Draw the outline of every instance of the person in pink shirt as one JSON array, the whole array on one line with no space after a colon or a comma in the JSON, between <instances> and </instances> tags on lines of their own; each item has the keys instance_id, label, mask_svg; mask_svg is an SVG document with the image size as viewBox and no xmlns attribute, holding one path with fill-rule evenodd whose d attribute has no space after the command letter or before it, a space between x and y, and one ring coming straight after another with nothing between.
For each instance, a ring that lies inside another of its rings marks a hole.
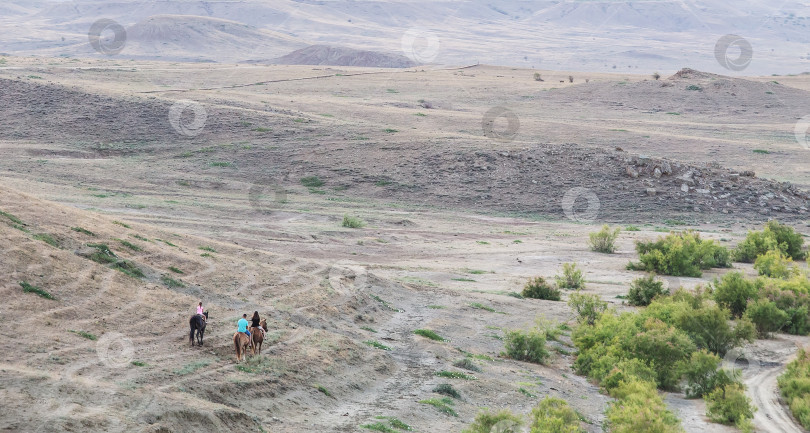
<instances>
[{"instance_id":1,"label":"person in pink shirt","mask_svg":"<svg viewBox=\"0 0 810 433\"><path fill-rule=\"evenodd\" d=\"M200 301L197 307L197 314L203 317L203 320L207 319L204 313L204 310L202 302Z\"/></svg>"}]
</instances>

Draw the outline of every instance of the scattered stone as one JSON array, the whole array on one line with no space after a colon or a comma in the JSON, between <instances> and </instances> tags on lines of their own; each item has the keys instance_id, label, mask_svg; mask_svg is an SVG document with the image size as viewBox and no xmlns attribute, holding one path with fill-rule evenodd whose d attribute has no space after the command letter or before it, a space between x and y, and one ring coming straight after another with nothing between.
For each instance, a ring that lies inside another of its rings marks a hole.
<instances>
[{"instance_id":1,"label":"scattered stone","mask_svg":"<svg viewBox=\"0 0 810 433\"><path fill-rule=\"evenodd\" d=\"M639 176L639 172L634 168L636 167L630 166L629 165L626 167L626 171L628 175L632 178L636 178Z\"/></svg>"},{"instance_id":2,"label":"scattered stone","mask_svg":"<svg viewBox=\"0 0 810 433\"><path fill-rule=\"evenodd\" d=\"M653 172L653 176L656 178L660 178L662 174L662 172L660 168L658 167L656 167Z\"/></svg>"},{"instance_id":3,"label":"scattered stone","mask_svg":"<svg viewBox=\"0 0 810 433\"><path fill-rule=\"evenodd\" d=\"M647 188L646 191L647 195L650 196L655 196L656 194L656 189L654 188Z\"/></svg>"},{"instance_id":4,"label":"scattered stone","mask_svg":"<svg viewBox=\"0 0 810 433\"><path fill-rule=\"evenodd\" d=\"M755 172L750 170L747 170L740 173L740 175L744 177L755 177Z\"/></svg>"},{"instance_id":5,"label":"scattered stone","mask_svg":"<svg viewBox=\"0 0 810 433\"><path fill-rule=\"evenodd\" d=\"M685 183L681 185L681 191L687 193L689 192L689 186Z\"/></svg>"},{"instance_id":6,"label":"scattered stone","mask_svg":"<svg viewBox=\"0 0 810 433\"><path fill-rule=\"evenodd\" d=\"M696 192L700 194L709 194L710 192L710 190L708 189L696 189Z\"/></svg>"},{"instance_id":7,"label":"scattered stone","mask_svg":"<svg viewBox=\"0 0 810 433\"><path fill-rule=\"evenodd\" d=\"M669 162L664 161L661 165L661 169L664 175L671 175L673 172L672 168Z\"/></svg>"}]
</instances>

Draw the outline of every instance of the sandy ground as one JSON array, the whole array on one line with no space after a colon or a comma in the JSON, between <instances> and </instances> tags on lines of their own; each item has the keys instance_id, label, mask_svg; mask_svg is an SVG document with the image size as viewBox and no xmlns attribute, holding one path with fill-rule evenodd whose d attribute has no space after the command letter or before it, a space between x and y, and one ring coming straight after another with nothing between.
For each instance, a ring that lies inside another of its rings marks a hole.
<instances>
[{"instance_id":1,"label":"sandy ground","mask_svg":"<svg viewBox=\"0 0 810 433\"><path fill-rule=\"evenodd\" d=\"M379 416L394 416L422 431L460 431L484 407L527 413L540 396L562 396L587 419L586 429L599 433L609 399L571 369L571 340L562 337L548 366L529 364L501 358L503 329L531 326L537 318L572 324L573 315L565 303L510 298L532 276L553 277L565 262L577 262L586 270L587 292L598 294L618 309L625 309L618 297L639 274L625 270L636 240L651 239L672 228L694 227L725 246L733 246L756 222L709 211L694 212L688 222L657 208L639 210L639 231L623 231L613 256L587 251L586 236L613 215L604 212L590 221L566 219L556 200L554 213L497 211L499 195L482 191L489 206L471 210L450 200L481 187L474 179L443 195L418 191L407 197L408 184L387 190L409 158L417 162L423 148L454 146L458 152L493 151L493 142L480 134L482 109L509 99L520 116L520 138L495 145L511 152L537 139L562 145L597 127L593 143L579 142L582 147L641 149L648 154L706 163L702 150L724 126L700 132L708 102L675 120L649 119L622 108L582 112L590 96L555 103L556 121L550 113L514 101L532 84L550 90L556 83L535 84L529 71L498 68L426 72L429 81L389 72L344 69L328 71L297 67L238 66L250 72L230 75L237 67L177 65L153 63L121 66L65 60L11 59L0 77L40 84L59 83L101 98L131 117L92 117L80 109L58 111L70 121L42 117L43 124L6 124L1 145L7 157L0 163L0 209L19 218L23 225L0 215L0 296L4 297L0 365L0 400L9 405L0 417L0 427L10 431L346 431L356 431ZM746 372L746 381L759 409L756 421L761 431L799 431L774 392L774 377L805 339L783 336L755 344L750 350L767 361ZM806 155L762 137L782 121L772 117L753 124L751 111L736 124L749 141L720 140L727 147L721 162L736 168L751 168L755 157L780 158L778 165L764 164L757 175L807 182L799 168ZM172 88L189 89L324 74L367 74L338 82L311 80L245 88L181 92L183 97L203 99L210 118L198 136L183 136L172 129L164 109ZM238 316L256 310L270 318L270 342L250 370L235 367L231 339ZM680 415L687 432L730 431L707 421L702 402L667 393L667 404ZM87 259L90 243L103 243L145 272L137 279ZM200 298L212 314L203 347L188 347L187 320ZM437 396L431 389L450 380L463 396L454 406L459 417L448 416L418 401ZM476 380L442 379L433 375L440 370L461 371L451 365L467 353L478 354ZM670 287L704 284L726 270L711 270L698 278L666 278ZM56 301L21 292L20 280L52 292ZM450 341L434 342L412 334L418 328L432 329ZM344 214L359 217L367 224L358 230L340 227ZM632 124L639 130L619 140L604 131ZM328 181L322 186L305 187L298 180L315 174ZM455 109L414 108L423 97ZM593 76L588 84L610 85L623 77ZM32 109L59 105L43 92ZM754 154L765 142L786 153ZM657 130L663 140L645 144L638 139ZM333 173L353 169L354 183ZM57 248L33 237L50 233ZM390 352L365 345L371 339L391 348ZM288 161L294 153L296 164L284 170L276 161ZM531 195L518 184L514 200ZM140 115L163 122L138 124ZM349 165L351 151L361 163ZM128 134L116 138L115 125ZM584 167L570 176L597 170ZM410 103L404 116L398 103ZM642 77L627 77L643 86Z\"/></svg>"}]
</instances>

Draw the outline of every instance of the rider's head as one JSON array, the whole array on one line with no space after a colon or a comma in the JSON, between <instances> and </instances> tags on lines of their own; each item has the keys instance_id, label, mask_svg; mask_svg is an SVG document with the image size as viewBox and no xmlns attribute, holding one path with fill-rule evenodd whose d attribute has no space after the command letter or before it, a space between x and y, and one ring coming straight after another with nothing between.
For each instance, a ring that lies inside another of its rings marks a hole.
<instances>
[{"instance_id":1,"label":"rider's head","mask_svg":"<svg viewBox=\"0 0 810 433\"><path fill-rule=\"evenodd\" d=\"M247 315L245 312L242 317L245 318L247 317Z\"/></svg>"},{"instance_id":2,"label":"rider's head","mask_svg":"<svg viewBox=\"0 0 810 433\"><path fill-rule=\"evenodd\" d=\"M202 301L200 301L198 305L201 306L202 306Z\"/></svg>"}]
</instances>

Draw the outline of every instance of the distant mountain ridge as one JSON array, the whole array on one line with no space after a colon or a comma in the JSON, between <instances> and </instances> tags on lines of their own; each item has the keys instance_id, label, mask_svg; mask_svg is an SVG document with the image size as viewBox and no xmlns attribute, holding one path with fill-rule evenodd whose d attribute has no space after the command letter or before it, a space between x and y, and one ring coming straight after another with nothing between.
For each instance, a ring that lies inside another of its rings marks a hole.
<instances>
[{"instance_id":1,"label":"distant mountain ridge","mask_svg":"<svg viewBox=\"0 0 810 433\"><path fill-rule=\"evenodd\" d=\"M390 68L405 68L418 65L406 57L401 55L388 54L365 50L359 50L348 48L323 45L314 45L294 51L289 54L272 60L272 63L283 64L312 65L349 66Z\"/></svg>"}]
</instances>

